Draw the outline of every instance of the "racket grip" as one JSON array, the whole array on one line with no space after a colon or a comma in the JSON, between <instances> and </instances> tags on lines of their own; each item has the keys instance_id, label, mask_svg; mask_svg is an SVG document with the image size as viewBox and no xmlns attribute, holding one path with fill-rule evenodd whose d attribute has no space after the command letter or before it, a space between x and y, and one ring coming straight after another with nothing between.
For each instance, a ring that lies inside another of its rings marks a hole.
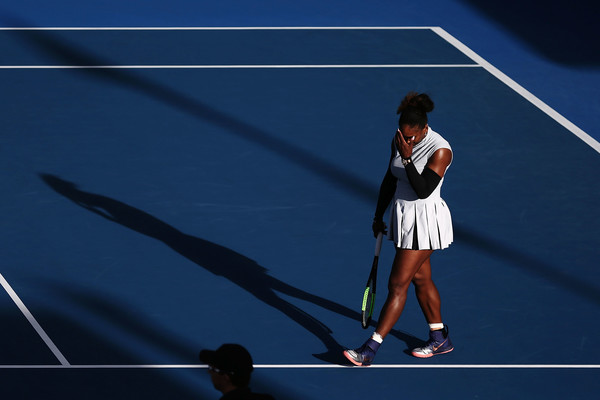
<instances>
[{"instance_id":1,"label":"racket grip","mask_svg":"<svg viewBox=\"0 0 600 400\"><path fill-rule=\"evenodd\" d=\"M375 256L379 256L382 244L383 234L384 233L380 232L379 233L376 240L375 251Z\"/></svg>"}]
</instances>

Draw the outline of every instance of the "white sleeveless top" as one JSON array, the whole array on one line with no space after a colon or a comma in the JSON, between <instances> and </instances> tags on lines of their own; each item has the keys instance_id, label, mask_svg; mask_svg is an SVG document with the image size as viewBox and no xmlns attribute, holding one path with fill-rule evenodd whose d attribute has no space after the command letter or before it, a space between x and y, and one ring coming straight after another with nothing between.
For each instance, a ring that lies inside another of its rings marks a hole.
<instances>
[{"instance_id":1,"label":"white sleeveless top","mask_svg":"<svg viewBox=\"0 0 600 400\"><path fill-rule=\"evenodd\" d=\"M392 174L397 178L396 191L391 206L388 236L399 248L408 249L430 249L434 250L447 248L453 240L453 233L451 215L447 205L441 197L441 188L445 178L442 178L437 187L427 199L419 199L409 181L399 153L396 149L390 166ZM412 161L418 172L422 173L429 159L438 149L443 148L451 149L450 145L441 135L429 128L425 138L413 147Z\"/></svg>"}]
</instances>

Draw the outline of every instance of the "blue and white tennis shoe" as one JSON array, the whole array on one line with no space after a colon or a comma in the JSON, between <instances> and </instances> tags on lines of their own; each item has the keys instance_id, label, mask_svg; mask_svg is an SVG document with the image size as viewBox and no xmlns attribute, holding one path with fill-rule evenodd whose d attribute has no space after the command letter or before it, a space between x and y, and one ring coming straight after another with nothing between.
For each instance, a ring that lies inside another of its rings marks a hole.
<instances>
[{"instance_id":1,"label":"blue and white tennis shoe","mask_svg":"<svg viewBox=\"0 0 600 400\"><path fill-rule=\"evenodd\" d=\"M448 353L452 351L454 347L449 337L448 327L445 325L443 329L439 330L430 331L429 335L429 339L426 343L424 347L416 348L412 350L412 355L419 358L428 358L437 355Z\"/></svg>"}]
</instances>

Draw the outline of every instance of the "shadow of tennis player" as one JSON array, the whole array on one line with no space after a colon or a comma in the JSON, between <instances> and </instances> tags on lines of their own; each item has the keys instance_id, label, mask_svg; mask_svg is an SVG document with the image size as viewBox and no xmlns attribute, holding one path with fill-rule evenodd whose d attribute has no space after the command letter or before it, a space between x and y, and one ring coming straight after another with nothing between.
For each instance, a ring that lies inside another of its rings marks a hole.
<instances>
[{"instance_id":1,"label":"shadow of tennis player","mask_svg":"<svg viewBox=\"0 0 600 400\"><path fill-rule=\"evenodd\" d=\"M342 346L333 338L331 329L314 317L278 296L277 292L310 302L333 312L358 321L360 317L359 313L335 302L294 287L269 275L266 269L251 259L232 250L206 240L185 234L147 213L112 198L79 190L75 184L47 174L39 174L44 182L57 192L82 207L107 219L147 236L157 239L191 261L214 274L225 278L242 288L266 304L280 311L320 339L327 349L326 353L314 356L330 363L348 364L342 354ZM391 333L411 346L422 341L414 337L398 331Z\"/></svg>"}]
</instances>

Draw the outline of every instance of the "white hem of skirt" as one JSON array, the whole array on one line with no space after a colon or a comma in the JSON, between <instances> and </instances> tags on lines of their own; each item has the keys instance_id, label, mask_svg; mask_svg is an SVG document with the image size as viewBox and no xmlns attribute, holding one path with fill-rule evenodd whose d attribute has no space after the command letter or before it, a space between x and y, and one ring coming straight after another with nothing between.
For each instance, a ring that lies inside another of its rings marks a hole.
<instances>
[{"instance_id":1,"label":"white hem of skirt","mask_svg":"<svg viewBox=\"0 0 600 400\"><path fill-rule=\"evenodd\" d=\"M437 250L447 248L453 241L453 236L452 221L450 211L443 199L439 198L410 201L396 199L391 208L388 234L388 238L394 241L396 247L404 249L413 249L416 237L417 249L422 250Z\"/></svg>"}]
</instances>

